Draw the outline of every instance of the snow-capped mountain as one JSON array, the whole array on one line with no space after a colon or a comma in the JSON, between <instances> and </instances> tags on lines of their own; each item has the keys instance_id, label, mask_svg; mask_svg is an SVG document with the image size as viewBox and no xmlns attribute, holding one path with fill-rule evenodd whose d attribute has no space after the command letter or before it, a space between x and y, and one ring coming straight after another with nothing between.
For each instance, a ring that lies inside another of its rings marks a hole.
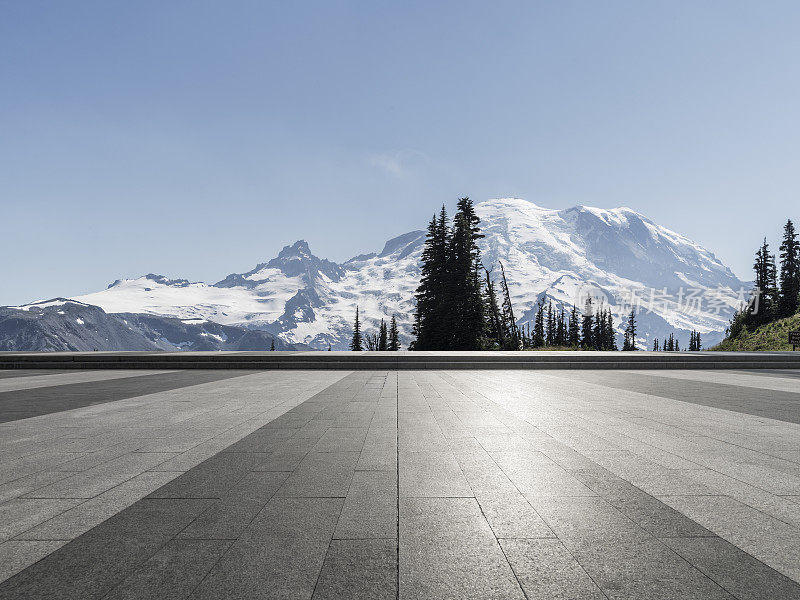
<instances>
[{"instance_id":1,"label":"snow-capped mountain","mask_svg":"<svg viewBox=\"0 0 800 600\"><path fill-rule=\"evenodd\" d=\"M521 199L499 199L476 204L485 238L481 242L483 261L496 277L499 273L498 261L503 261L518 321L524 325L533 318L537 300L553 301L556 306L582 305L588 293L611 308L620 331L632 304L638 304L638 342L642 348L674 331L685 347L690 329L700 330L705 346L719 341L747 286L709 251L628 208L605 210L582 206L561 210L546 209ZM346 349L357 304L368 331L382 319L396 314L404 343L410 340L414 291L418 283L420 255L424 241L424 231L414 231L389 240L381 252L361 255L339 264L315 257L304 240L285 247L275 258L241 274L233 273L215 284L195 283L152 275L116 281L105 290L75 298L82 302L99 306L109 313L140 313L188 319L200 319L270 332L291 343L305 343L317 348Z\"/></svg>"}]
</instances>

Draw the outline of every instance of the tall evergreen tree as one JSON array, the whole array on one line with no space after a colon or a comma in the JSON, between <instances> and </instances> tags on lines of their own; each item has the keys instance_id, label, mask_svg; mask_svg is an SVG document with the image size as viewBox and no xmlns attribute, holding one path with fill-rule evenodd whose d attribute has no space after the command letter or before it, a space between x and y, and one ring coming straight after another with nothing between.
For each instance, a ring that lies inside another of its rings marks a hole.
<instances>
[{"instance_id":1,"label":"tall evergreen tree","mask_svg":"<svg viewBox=\"0 0 800 600\"><path fill-rule=\"evenodd\" d=\"M412 349L421 350L440 350L447 349L447 325L445 321L447 281L447 259L449 240L449 230L446 210L443 204L438 217L434 215L428 226L426 239L421 258L421 270L420 283L416 291L416 308L414 328L415 339Z\"/></svg>"},{"instance_id":2,"label":"tall evergreen tree","mask_svg":"<svg viewBox=\"0 0 800 600\"><path fill-rule=\"evenodd\" d=\"M395 315L393 315L390 324L388 335L388 351L399 351L400 349L399 334Z\"/></svg>"},{"instance_id":3,"label":"tall evergreen tree","mask_svg":"<svg viewBox=\"0 0 800 600\"><path fill-rule=\"evenodd\" d=\"M623 350L632 351L636 351L636 330L635 309L632 309L628 317L628 321L625 329Z\"/></svg>"},{"instance_id":4,"label":"tall evergreen tree","mask_svg":"<svg viewBox=\"0 0 800 600\"><path fill-rule=\"evenodd\" d=\"M555 344L558 346L563 347L568 345L567 337L566 314L563 305L561 305L559 313L556 319L556 329Z\"/></svg>"},{"instance_id":5,"label":"tall evergreen tree","mask_svg":"<svg viewBox=\"0 0 800 600\"><path fill-rule=\"evenodd\" d=\"M750 322L757 326L771 321L777 313L777 271L775 263L775 256L769 252L769 247L765 237L762 245L756 253L756 258L753 266L755 274L755 285L760 296L757 313L751 315Z\"/></svg>"},{"instance_id":6,"label":"tall evergreen tree","mask_svg":"<svg viewBox=\"0 0 800 600\"><path fill-rule=\"evenodd\" d=\"M350 351L363 351L363 341L361 332L361 328L359 316L359 309L357 305L353 331L353 335L350 346Z\"/></svg>"},{"instance_id":7,"label":"tall evergreen tree","mask_svg":"<svg viewBox=\"0 0 800 600\"><path fill-rule=\"evenodd\" d=\"M569 317L568 330L567 337L568 345L575 348L579 347L580 341L580 329L578 312L577 308L573 304Z\"/></svg>"},{"instance_id":8,"label":"tall evergreen tree","mask_svg":"<svg viewBox=\"0 0 800 600\"><path fill-rule=\"evenodd\" d=\"M605 312L601 304L599 308L597 309L594 317L593 342L594 342L593 347L596 350L604 350L606 341L605 329L606 323L605 316Z\"/></svg>"},{"instance_id":9,"label":"tall evergreen tree","mask_svg":"<svg viewBox=\"0 0 800 600\"><path fill-rule=\"evenodd\" d=\"M388 347L388 332L386 324L383 318L381 322L379 329L378 340L378 344L377 351L386 351Z\"/></svg>"},{"instance_id":10,"label":"tall evergreen tree","mask_svg":"<svg viewBox=\"0 0 800 600\"><path fill-rule=\"evenodd\" d=\"M275 351L275 342L273 338L271 341L270 351Z\"/></svg>"},{"instance_id":11,"label":"tall evergreen tree","mask_svg":"<svg viewBox=\"0 0 800 600\"><path fill-rule=\"evenodd\" d=\"M544 300L539 300L537 304L537 310L534 322L534 329L532 343L532 347L540 347L544 346L546 341L545 335Z\"/></svg>"},{"instance_id":12,"label":"tall evergreen tree","mask_svg":"<svg viewBox=\"0 0 800 600\"><path fill-rule=\"evenodd\" d=\"M780 293L778 311L780 317L788 317L794 315L798 309L798 298L800 294L800 244L798 244L797 235L792 221L788 220L784 227L784 233L782 242L780 246Z\"/></svg>"},{"instance_id":13,"label":"tall evergreen tree","mask_svg":"<svg viewBox=\"0 0 800 600\"><path fill-rule=\"evenodd\" d=\"M585 350L590 350L594 349L593 324L594 326L593 307L591 298L587 298L585 308L582 319L581 348Z\"/></svg>"},{"instance_id":14,"label":"tall evergreen tree","mask_svg":"<svg viewBox=\"0 0 800 600\"><path fill-rule=\"evenodd\" d=\"M446 314L443 320L449 335L444 349L459 350L475 350L480 348L480 344L484 337L484 306L480 277L480 254L477 242L484 237L480 232L479 225L480 221L469 198L465 197L459 199L449 242L449 252L447 258L446 297Z\"/></svg>"},{"instance_id":15,"label":"tall evergreen tree","mask_svg":"<svg viewBox=\"0 0 800 600\"><path fill-rule=\"evenodd\" d=\"M606 316L607 320L608 350L618 351L619 349L616 341L616 337L613 322L613 317L611 309L609 308Z\"/></svg>"},{"instance_id":16,"label":"tall evergreen tree","mask_svg":"<svg viewBox=\"0 0 800 600\"><path fill-rule=\"evenodd\" d=\"M553 310L552 301L549 301L546 316L546 345L551 346L555 345L556 331L555 316Z\"/></svg>"},{"instance_id":17,"label":"tall evergreen tree","mask_svg":"<svg viewBox=\"0 0 800 600\"><path fill-rule=\"evenodd\" d=\"M659 351L659 342L658 338L655 338L654 341L653 347L653 351Z\"/></svg>"}]
</instances>

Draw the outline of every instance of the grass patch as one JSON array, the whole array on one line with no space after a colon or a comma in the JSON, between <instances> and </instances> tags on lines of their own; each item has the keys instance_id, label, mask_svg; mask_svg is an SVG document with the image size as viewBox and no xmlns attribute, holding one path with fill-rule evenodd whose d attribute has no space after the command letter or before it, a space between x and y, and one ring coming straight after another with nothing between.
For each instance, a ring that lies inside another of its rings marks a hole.
<instances>
[{"instance_id":1,"label":"grass patch","mask_svg":"<svg viewBox=\"0 0 800 600\"><path fill-rule=\"evenodd\" d=\"M794 316L772 322L751 331L744 330L741 335L735 339L727 338L709 350L722 351L781 351L792 350L792 346L788 342L788 332L793 331L800 331L800 312Z\"/></svg>"}]
</instances>

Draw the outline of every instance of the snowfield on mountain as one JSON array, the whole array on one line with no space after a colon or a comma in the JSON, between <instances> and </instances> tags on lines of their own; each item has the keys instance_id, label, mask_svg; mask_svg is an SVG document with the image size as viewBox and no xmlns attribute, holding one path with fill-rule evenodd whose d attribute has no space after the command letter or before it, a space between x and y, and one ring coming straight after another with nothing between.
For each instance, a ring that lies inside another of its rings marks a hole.
<instances>
[{"instance_id":1,"label":"snowfield on mountain","mask_svg":"<svg viewBox=\"0 0 800 600\"><path fill-rule=\"evenodd\" d=\"M638 304L638 344L642 349L674 332L685 347L691 330L699 330L707 347L721 340L731 316L747 292L748 284L737 279L730 269L705 248L627 208L603 209L581 206L560 210L546 209L521 199L496 199L475 204L485 238L480 241L483 262L494 278L499 276L499 260L504 264L518 322L524 326L533 319L539 299L568 307L577 302L581 310L587 293L601 299L612 311L620 336L631 304ZM209 321L267 331L290 343L304 343L318 349L346 349L357 304L367 332L376 327L380 320L396 314L404 347L410 340L415 290L418 284L419 260L426 235L421 229L390 239L379 253L360 255L340 264L315 257L304 240L285 247L275 258L242 274L233 273L215 284L197 283L151 275L116 281L105 290L76 297L78 301L99 306L108 313L138 313Z\"/></svg>"}]
</instances>

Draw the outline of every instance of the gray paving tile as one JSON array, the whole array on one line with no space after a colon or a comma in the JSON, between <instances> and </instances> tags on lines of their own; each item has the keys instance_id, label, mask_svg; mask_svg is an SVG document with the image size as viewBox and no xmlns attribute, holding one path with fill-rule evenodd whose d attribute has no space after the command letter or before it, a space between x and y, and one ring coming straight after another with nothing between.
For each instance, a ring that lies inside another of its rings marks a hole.
<instances>
[{"instance_id":1,"label":"gray paving tile","mask_svg":"<svg viewBox=\"0 0 800 600\"><path fill-rule=\"evenodd\" d=\"M20 598L89 600L102 597L149 558L207 507L209 501L197 500L143 500L72 541L0 585L0 598Z\"/></svg>"},{"instance_id":2,"label":"gray paving tile","mask_svg":"<svg viewBox=\"0 0 800 600\"><path fill-rule=\"evenodd\" d=\"M457 461L450 451L444 452L401 452L399 465L400 473L400 496L405 497L472 497L473 493L462 472Z\"/></svg>"},{"instance_id":3,"label":"gray paving tile","mask_svg":"<svg viewBox=\"0 0 800 600\"><path fill-rule=\"evenodd\" d=\"M367 433L367 428L363 427L333 427L327 429L312 449L313 452L361 452Z\"/></svg>"},{"instance_id":4,"label":"gray paving tile","mask_svg":"<svg viewBox=\"0 0 800 600\"><path fill-rule=\"evenodd\" d=\"M482 511L494 534L498 539L509 538L547 538L556 537L553 532L523 496L519 494L513 495L503 495L498 497L484 496L477 494L477 498Z\"/></svg>"},{"instance_id":5,"label":"gray paving tile","mask_svg":"<svg viewBox=\"0 0 800 600\"><path fill-rule=\"evenodd\" d=\"M397 479L396 472L386 471L355 471L334 535L335 539L361 539L384 538L397 539Z\"/></svg>"},{"instance_id":6,"label":"gray paving tile","mask_svg":"<svg viewBox=\"0 0 800 600\"><path fill-rule=\"evenodd\" d=\"M251 472L246 475L221 498L200 515L186 528L180 534L181 538L232 540L241 536L252 521L285 481L288 476L286 472Z\"/></svg>"},{"instance_id":7,"label":"gray paving tile","mask_svg":"<svg viewBox=\"0 0 800 600\"><path fill-rule=\"evenodd\" d=\"M80 500L60 499L27 499L19 498L0 504L0 542L7 540L20 534L54 516L66 511L80 503Z\"/></svg>"},{"instance_id":8,"label":"gray paving tile","mask_svg":"<svg viewBox=\"0 0 800 600\"><path fill-rule=\"evenodd\" d=\"M669 539L664 542L682 557L740 600L787 600L800 598L800 584L782 575L725 540L715 537L713 538L689 538Z\"/></svg>"},{"instance_id":9,"label":"gray paving tile","mask_svg":"<svg viewBox=\"0 0 800 600\"><path fill-rule=\"evenodd\" d=\"M198 585L230 545L230 542L215 540L188 540L182 539L169 541L135 571L115 587L105 598L109 600L139 600L145 598L157 598L161 600L183 600Z\"/></svg>"},{"instance_id":10,"label":"gray paving tile","mask_svg":"<svg viewBox=\"0 0 800 600\"><path fill-rule=\"evenodd\" d=\"M589 488L596 492L623 515L654 536L661 537L714 536L714 534L683 514L621 479L612 480L604 477L589 481L583 480Z\"/></svg>"},{"instance_id":11,"label":"gray paving tile","mask_svg":"<svg viewBox=\"0 0 800 600\"><path fill-rule=\"evenodd\" d=\"M474 498L400 498L400 548L399 561L401 598L525 598L523 593L500 547Z\"/></svg>"},{"instance_id":12,"label":"gray paving tile","mask_svg":"<svg viewBox=\"0 0 800 600\"><path fill-rule=\"evenodd\" d=\"M397 542L393 540L333 540L329 548L317 583L313 595L313 600L336 600L344 598L355 600L390 600L397 597Z\"/></svg>"},{"instance_id":13,"label":"gray paving tile","mask_svg":"<svg viewBox=\"0 0 800 600\"><path fill-rule=\"evenodd\" d=\"M278 491L276 495L288 497L344 498L347 494L359 455L359 452L315 452L307 455Z\"/></svg>"},{"instance_id":14,"label":"gray paving tile","mask_svg":"<svg viewBox=\"0 0 800 600\"><path fill-rule=\"evenodd\" d=\"M334 498L288 498L274 497L246 531L231 547L192 594L192 598L216 598L241 599L311 597L324 561L342 505L343 500Z\"/></svg>"},{"instance_id":15,"label":"gray paving tile","mask_svg":"<svg viewBox=\"0 0 800 600\"><path fill-rule=\"evenodd\" d=\"M637 600L644 598L656 600L679 600L694 599L701 600L720 599L733 600L733 596L697 569L688 563L655 538L632 540L613 539L606 542L596 540L591 544L576 545L565 540L565 545L601 590L610 597Z\"/></svg>"},{"instance_id":16,"label":"gray paving tile","mask_svg":"<svg viewBox=\"0 0 800 600\"><path fill-rule=\"evenodd\" d=\"M63 546L67 542L61 541L32 541L8 540L0 544L0 583L26 568Z\"/></svg>"},{"instance_id":17,"label":"gray paving tile","mask_svg":"<svg viewBox=\"0 0 800 600\"><path fill-rule=\"evenodd\" d=\"M527 598L538 598L552 600L606 600L606 596L559 540L551 539L501 539L501 545L510 564Z\"/></svg>"},{"instance_id":18,"label":"gray paving tile","mask_svg":"<svg viewBox=\"0 0 800 600\"><path fill-rule=\"evenodd\" d=\"M187 472L181 475L151 494L150 498L219 498L227 494L235 486L251 471L265 461L266 455L262 454L249 453L240 455L231 453L220 453Z\"/></svg>"}]
</instances>

